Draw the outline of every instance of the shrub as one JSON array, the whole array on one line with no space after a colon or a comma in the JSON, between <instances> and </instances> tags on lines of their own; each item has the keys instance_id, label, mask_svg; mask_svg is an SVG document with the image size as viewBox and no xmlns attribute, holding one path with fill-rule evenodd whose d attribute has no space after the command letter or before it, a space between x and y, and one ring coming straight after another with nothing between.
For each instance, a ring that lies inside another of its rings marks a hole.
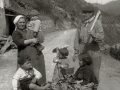
<instances>
[{"instance_id":1,"label":"shrub","mask_svg":"<svg viewBox=\"0 0 120 90\"><path fill-rule=\"evenodd\" d=\"M111 56L116 59L120 61L120 48L118 48L115 46L116 47L111 47L110 50L110 56Z\"/></svg>"}]
</instances>

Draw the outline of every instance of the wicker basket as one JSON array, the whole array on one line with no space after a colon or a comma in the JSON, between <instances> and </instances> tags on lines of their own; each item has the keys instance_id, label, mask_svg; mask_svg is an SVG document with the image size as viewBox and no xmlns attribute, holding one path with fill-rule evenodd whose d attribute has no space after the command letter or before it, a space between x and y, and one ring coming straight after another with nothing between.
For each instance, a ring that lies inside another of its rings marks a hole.
<instances>
[{"instance_id":1,"label":"wicker basket","mask_svg":"<svg viewBox=\"0 0 120 90\"><path fill-rule=\"evenodd\" d=\"M74 68L73 67L71 68L61 68L61 71L62 75L70 75L74 73Z\"/></svg>"}]
</instances>

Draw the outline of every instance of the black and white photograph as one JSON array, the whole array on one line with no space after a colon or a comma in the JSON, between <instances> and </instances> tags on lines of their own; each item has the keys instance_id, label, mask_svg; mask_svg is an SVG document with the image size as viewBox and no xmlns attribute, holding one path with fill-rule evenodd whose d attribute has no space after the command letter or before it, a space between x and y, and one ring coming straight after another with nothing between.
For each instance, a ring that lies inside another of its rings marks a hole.
<instances>
[{"instance_id":1,"label":"black and white photograph","mask_svg":"<svg viewBox=\"0 0 120 90\"><path fill-rule=\"evenodd\" d=\"M120 90L120 0L0 0L0 90Z\"/></svg>"}]
</instances>

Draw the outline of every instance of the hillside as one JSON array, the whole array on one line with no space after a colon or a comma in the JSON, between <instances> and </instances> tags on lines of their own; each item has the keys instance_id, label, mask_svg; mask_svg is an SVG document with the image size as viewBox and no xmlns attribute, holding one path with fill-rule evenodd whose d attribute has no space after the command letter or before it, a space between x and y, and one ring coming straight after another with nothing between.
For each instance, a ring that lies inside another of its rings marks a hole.
<instances>
[{"instance_id":1,"label":"hillside","mask_svg":"<svg viewBox=\"0 0 120 90\"><path fill-rule=\"evenodd\" d=\"M112 15L118 16L119 14L120 16L120 9L119 11L120 5L120 0L114 0L116 1L112 1L106 4L103 4L105 5L95 3L93 4L94 6L99 8L104 11Z\"/></svg>"},{"instance_id":2,"label":"hillside","mask_svg":"<svg viewBox=\"0 0 120 90\"><path fill-rule=\"evenodd\" d=\"M120 26L120 21L119 17L115 17L114 15L114 17L110 15L101 9L102 13L102 18L103 28L105 33L105 37L104 44L114 45L115 44L119 42L120 37L119 33L120 35L120 31L119 28L120 30L119 24ZM71 18L73 22L77 22L76 19L78 20L82 20L83 19L82 16L83 18L81 11L83 7L84 9L84 6L91 4L89 3L88 3L83 0L65 0L67 1L61 0L53 0L57 3L55 4L62 8L70 14L72 18ZM99 8L95 8L96 10Z\"/></svg>"},{"instance_id":3,"label":"hillside","mask_svg":"<svg viewBox=\"0 0 120 90\"><path fill-rule=\"evenodd\" d=\"M25 9L29 9L30 12L30 9L37 9L40 13L42 15L47 16L53 19L55 24L56 28L62 30L73 28L75 28L75 27L74 23L77 22L76 24L78 24L79 21L84 20L83 16L81 12L82 8L87 5L91 5L92 4L85 2L87 1L81 0L10 0L12 4L14 2L18 3L19 6ZM104 11L102 11L102 15L103 17L102 21L105 34L105 43L103 44L107 44L112 45L118 43L120 39L120 30L119 32L120 26L119 28L120 24L120 21L118 17L113 17L109 15ZM111 2L107 4L108 5L111 5L112 8L112 5L113 5L116 6L113 4L110 4L114 2ZM120 2L120 1L115 1L114 3L118 2ZM96 10L99 8L95 8ZM27 4L27 8L26 6ZM114 11L116 11L115 9ZM80 25L76 25L78 26Z\"/></svg>"},{"instance_id":4,"label":"hillside","mask_svg":"<svg viewBox=\"0 0 120 90\"><path fill-rule=\"evenodd\" d=\"M105 34L105 42L104 40L105 44L113 45L119 43L120 43L120 18L119 17L107 16L108 17L103 17L102 19L103 27Z\"/></svg>"}]
</instances>

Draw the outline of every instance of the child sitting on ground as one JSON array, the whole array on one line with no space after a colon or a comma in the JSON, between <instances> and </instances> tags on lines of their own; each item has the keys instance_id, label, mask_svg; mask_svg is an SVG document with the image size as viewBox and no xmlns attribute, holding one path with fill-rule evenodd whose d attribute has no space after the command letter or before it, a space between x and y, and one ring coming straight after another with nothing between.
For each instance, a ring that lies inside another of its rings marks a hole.
<instances>
[{"instance_id":1,"label":"child sitting on ground","mask_svg":"<svg viewBox=\"0 0 120 90\"><path fill-rule=\"evenodd\" d=\"M54 58L53 62L56 63L56 64L53 75L53 80L56 81L60 80L63 75L62 74L61 69L64 68L68 68L69 66L69 59L67 57L69 54L67 47L62 47L64 48L56 48L52 51L57 53L57 57Z\"/></svg>"},{"instance_id":2,"label":"child sitting on ground","mask_svg":"<svg viewBox=\"0 0 120 90\"><path fill-rule=\"evenodd\" d=\"M95 84L98 84L98 82L92 70L91 63L92 65L92 60L90 56L87 54L83 54L85 55L80 55L79 58L79 62L80 66L75 73L73 77L74 77L74 80L81 81L80 85L83 86L89 85L87 86L92 87L94 83ZM88 89L82 89L85 90L92 90L90 88Z\"/></svg>"},{"instance_id":3,"label":"child sitting on ground","mask_svg":"<svg viewBox=\"0 0 120 90\"><path fill-rule=\"evenodd\" d=\"M41 29L41 22L38 18L39 12L37 10L33 10L29 13L30 17L30 20L27 25L27 30L28 28L27 35L27 39L28 37L31 38L38 38L39 42L38 43L34 45L38 52L39 55L39 52L43 50L44 48L44 47L41 43L45 42L44 41L44 37L43 33Z\"/></svg>"},{"instance_id":4,"label":"child sitting on ground","mask_svg":"<svg viewBox=\"0 0 120 90\"><path fill-rule=\"evenodd\" d=\"M25 55L21 55L23 56L20 56L18 60L18 65L19 63L20 67L17 71L13 77L12 83L13 89L14 90L44 90L50 86L50 84L49 83L44 86L40 87L40 86L37 82L42 76L40 72L38 71L33 67L32 68L30 57Z\"/></svg>"}]
</instances>

